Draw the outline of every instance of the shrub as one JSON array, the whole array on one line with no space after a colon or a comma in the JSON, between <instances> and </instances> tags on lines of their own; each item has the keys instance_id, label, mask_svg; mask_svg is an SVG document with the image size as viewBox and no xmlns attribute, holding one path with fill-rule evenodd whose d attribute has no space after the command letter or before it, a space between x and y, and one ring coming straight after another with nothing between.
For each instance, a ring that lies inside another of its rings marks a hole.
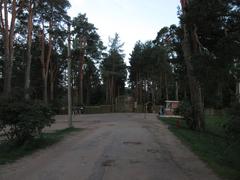
<instances>
[{"instance_id":1,"label":"shrub","mask_svg":"<svg viewBox=\"0 0 240 180\"><path fill-rule=\"evenodd\" d=\"M0 105L0 132L3 132L3 136L8 140L10 141L14 141L19 144L21 144L27 141L36 136L40 135L44 127L49 126L54 122L54 119L52 119L53 114L50 108L43 104L39 102L31 102L11 100L1 100Z\"/></svg>"},{"instance_id":2,"label":"shrub","mask_svg":"<svg viewBox=\"0 0 240 180\"><path fill-rule=\"evenodd\" d=\"M50 102L49 106L50 106L52 111L56 114L66 114L67 112L68 111L64 111L64 109L66 105L67 104L66 99L62 98L58 97L60 98L57 98Z\"/></svg>"},{"instance_id":3,"label":"shrub","mask_svg":"<svg viewBox=\"0 0 240 180\"><path fill-rule=\"evenodd\" d=\"M189 101L183 100L185 101L183 101L178 105L180 106L176 109L175 113L180 115L184 117L184 121L185 120L187 125L191 128L192 126L193 118L192 109L191 105Z\"/></svg>"},{"instance_id":4,"label":"shrub","mask_svg":"<svg viewBox=\"0 0 240 180\"><path fill-rule=\"evenodd\" d=\"M239 142L240 136L240 103L238 102L236 103L234 103L229 110L229 118L226 124L224 124L224 128L227 136L229 136L227 137L234 140L238 140Z\"/></svg>"}]
</instances>

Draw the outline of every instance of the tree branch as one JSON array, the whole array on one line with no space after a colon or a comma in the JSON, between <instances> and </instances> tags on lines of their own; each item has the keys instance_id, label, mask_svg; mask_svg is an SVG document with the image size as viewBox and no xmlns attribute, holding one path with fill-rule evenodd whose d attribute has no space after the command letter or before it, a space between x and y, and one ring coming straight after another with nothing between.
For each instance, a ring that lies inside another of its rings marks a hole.
<instances>
[{"instance_id":1,"label":"tree branch","mask_svg":"<svg viewBox=\"0 0 240 180\"><path fill-rule=\"evenodd\" d=\"M25 0L20 0L19 4L19 8L16 10L16 14L18 14L23 8L25 4Z\"/></svg>"}]
</instances>

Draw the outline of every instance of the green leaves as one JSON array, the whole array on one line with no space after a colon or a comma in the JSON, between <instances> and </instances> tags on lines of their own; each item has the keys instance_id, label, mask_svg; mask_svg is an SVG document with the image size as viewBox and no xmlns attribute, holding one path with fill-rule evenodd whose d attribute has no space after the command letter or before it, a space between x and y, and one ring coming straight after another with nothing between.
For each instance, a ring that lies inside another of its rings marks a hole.
<instances>
[{"instance_id":1,"label":"green leaves","mask_svg":"<svg viewBox=\"0 0 240 180\"><path fill-rule=\"evenodd\" d=\"M127 67L124 61L124 56L122 49L121 49L124 43L121 43L119 35L116 33L114 37L115 38L110 38L109 43L109 50L102 62L100 68L101 68L101 72L104 84L106 88L107 94L108 97L105 98L109 100L109 101L113 102L116 96L120 94L124 93L125 86L125 82L127 77Z\"/></svg>"},{"instance_id":2,"label":"green leaves","mask_svg":"<svg viewBox=\"0 0 240 180\"><path fill-rule=\"evenodd\" d=\"M36 102L32 102L9 100L1 100L0 107L0 132L3 132L3 136L9 140L11 141L15 141L17 144L21 144L30 139L41 134L42 129L47 126L50 126L54 121L54 119L52 119L53 114L51 110L45 105L41 103Z\"/></svg>"},{"instance_id":3,"label":"green leaves","mask_svg":"<svg viewBox=\"0 0 240 180\"><path fill-rule=\"evenodd\" d=\"M81 39L84 39L86 42L87 46L85 47L86 53L89 56L94 60L98 60L102 58L102 52L105 48L97 32L97 28L94 25L94 24L88 22L88 18L87 18L86 14L83 14L79 13L78 16L73 19L72 23L73 29L72 34L74 39L73 44L74 50L76 51L80 51L81 48L80 43Z\"/></svg>"}]
</instances>

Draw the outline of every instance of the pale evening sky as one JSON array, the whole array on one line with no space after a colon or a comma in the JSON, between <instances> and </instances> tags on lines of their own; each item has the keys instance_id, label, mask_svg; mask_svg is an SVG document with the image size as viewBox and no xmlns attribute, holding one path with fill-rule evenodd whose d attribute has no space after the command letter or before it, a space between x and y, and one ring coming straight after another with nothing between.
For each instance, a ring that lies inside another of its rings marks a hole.
<instances>
[{"instance_id":1,"label":"pale evening sky","mask_svg":"<svg viewBox=\"0 0 240 180\"><path fill-rule=\"evenodd\" d=\"M172 24L178 24L177 11L177 7L180 3L179 4L180 0L69 0L72 6L68 12L71 17L74 17L78 15L78 13L86 13L88 18L89 22L94 24L97 29L98 27L98 32L106 47L108 44L109 35L112 38L116 32L119 34L121 41L125 43L123 49L126 56L125 60L128 61L129 55L132 51L135 43L139 40L143 42L148 40L152 40L156 37L157 33L162 27L171 25Z\"/></svg>"}]
</instances>

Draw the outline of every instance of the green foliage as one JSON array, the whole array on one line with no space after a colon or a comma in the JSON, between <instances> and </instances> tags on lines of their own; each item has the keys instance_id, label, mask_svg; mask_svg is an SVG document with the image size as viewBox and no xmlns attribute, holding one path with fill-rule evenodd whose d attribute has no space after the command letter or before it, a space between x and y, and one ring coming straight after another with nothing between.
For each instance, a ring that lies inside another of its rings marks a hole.
<instances>
[{"instance_id":1,"label":"green foliage","mask_svg":"<svg viewBox=\"0 0 240 180\"><path fill-rule=\"evenodd\" d=\"M0 132L3 132L3 137L7 138L8 141L13 141L17 143L18 144L22 144L36 136L40 135L44 127L49 126L54 122L54 119L52 119L53 114L50 108L43 104L38 102L31 102L11 100L1 100L0 105Z\"/></svg>"},{"instance_id":2,"label":"green foliage","mask_svg":"<svg viewBox=\"0 0 240 180\"><path fill-rule=\"evenodd\" d=\"M163 40L156 39L154 42L150 41L143 43L139 41L136 43L131 55L130 60L130 65L131 65L129 69L130 73L130 77L129 79L132 89L135 89L135 98L140 102L138 103L143 103L143 98L145 102L149 101L153 101L159 103L161 99L163 94L165 95L164 90L169 87L167 86L172 83L173 77L172 68L169 62L168 47L162 44ZM138 92L145 91L145 85L147 84L149 90L144 93L144 97L140 96ZM160 31L166 32L165 28Z\"/></svg>"},{"instance_id":3,"label":"green foliage","mask_svg":"<svg viewBox=\"0 0 240 180\"><path fill-rule=\"evenodd\" d=\"M77 17L74 18L72 22L73 30L72 32L73 36L73 47L72 56L73 60L72 69L72 73L73 81L76 82L77 89L80 89L80 78L79 74L81 63L84 63L83 74L83 103L87 105L91 105L101 103L104 96L104 93L101 92L101 88L100 73L98 68L99 66L99 62L103 57L103 51L105 48L97 32L97 28L92 23L88 22L88 18L87 18L86 14L79 13ZM81 102L75 102L78 104ZM96 98L95 93L98 97Z\"/></svg>"},{"instance_id":4,"label":"green foliage","mask_svg":"<svg viewBox=\"0 0 240 180\"><path fill-rule=\"evenodd\" d=\"M184 121L185 120L187 125L191 128L192 127L193 117L192 107L189 101L185 100L183 101L181 101L179 106L176 110L176 113L184 117Z\"/></svg>"},{"instance_id":5,"label":"green foliage","mask_svg":"<svg viewBox=\"0 0 240 180\"><path fill-rule=\"evenodd\" d=\"M229 110L229 117L228 121L224 124L225 131L227 135L227 137L240 144L240 140L239 142L240 136L240 104L239 102L235 102Z\"/></svg>"},{"instance_id":6,"label":"green foliage","mask_svg":"<svg viewBox=\"0 0 240 180\"><path fill-rule=\"evenodd\" d=\"M194 67L194 74L201 83L204 97L205 107L222 108L230 105L232 96L235 89L235 84L239 77L239 69L238 67L240 54L239 37L239 19L240 21L239 14L240 10L239 5L239 1L233 0L220 1L210 0L206 2L199 0L192 1L189 1L189 5L184 22L188 27L189 31L194 31L198 35L200 54L195 54L192 59L192 63ZM194 42L192 42L192 46L194 46Z\"/></svg>"},{"instance_id":7,"label":"green foliage","mask_svg":"<svg viewBox=\"0 0 240 180\"><path fill-rule=\"evenodd\" d=\"M190 147L192 151L196 153L201 159L208 163L208 164L217 174L225 179L234 180L238 180L240 177L240 158L239 154L240 148L240 144L230 145L228 141L224 136L224 130L222 124L226 123L228 118L226 117L210 116L206 118L206 131L204 132L193 131L188 129L186 124L182 120L181 124L181 128L176 128L176 119L160 118L163 122L171 126L170 130L188 146Z\"/></svg>"},{"instance_id":8,"label":"green foliage","mask_svg":"<svg viewBox=\"0 0 240 180\"><path fill-rule=\"evenodd\" d=\"M108 91L108 96L106 97L107 101L106 103L108 103L113 102L113 101L118 94L122 95L124 92L125 86L125 82L127 78L127 67L124 61L125 54L123 53L122 46L124 45L121 41L119 35L116 33L114 37L109 39L109 50L102 62L100 67L101 73L103 79L104 85L106 88L107 93Z\"/></svg>"},{"instance_id":9,"label":"green foliage","mask_svg":"<svg viewBox=\"0 0 240 180\"><path fill-rule=\"evenodd\" d=\"M16 160L26 155L28 155L40 149L42 149L54 144L58 142L64 138L64 136L68 134L73 132L77 132L81 130L82 129L74 128L68 128L61 130L57 130L56 132L50 133L44 133L39 137L37 137L21 145L17 145L14 143L10 142L6 142L0 143L0 165L3 164L14 162Z\"/></svg>"},{"instance_id":10,"label":"green foliage","mask_svg":"<svg viewBox=\"0 0 240 180\"><path fill-rule=\"evenodd\" d=\"M72 33L74 37L73 46L76 56L76 58L79 58L79 54L82 49L83 48L85 48L86 52L87 55L93 59L98 61L99 60L102 58L102 52L105 48L103 45L103 43L100 38L100 37L97 32L97 28L92 23L88 22L88 18L87 18L86 14L83 14L79 13L78 16L73 19L72 23L73 29ZM83 47L82 46L81 41L86 41L86 47Z\"/></svg>"}]
</instances>

